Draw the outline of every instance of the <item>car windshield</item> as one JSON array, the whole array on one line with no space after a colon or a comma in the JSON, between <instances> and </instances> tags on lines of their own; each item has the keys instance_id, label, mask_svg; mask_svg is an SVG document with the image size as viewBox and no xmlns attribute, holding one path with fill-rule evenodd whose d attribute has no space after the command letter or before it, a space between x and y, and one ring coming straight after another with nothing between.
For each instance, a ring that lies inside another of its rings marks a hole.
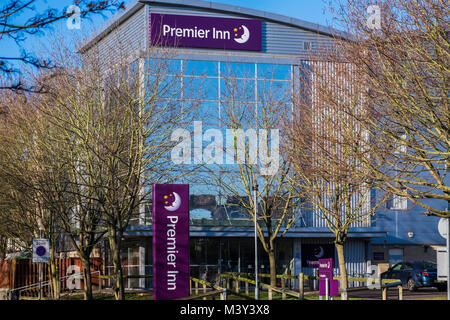
<instances>
[{"instance_id":1,"label":"car windshield","mask_svg":"<svg viewBox=\"0 0 450 320\"><path fill-rule=\"evenodd\" d=\"M436 269L437 267L437 265L435 263L426 261L420 261L422 262L417 262L416 265L418 268L425 269Z\"/></svg>"}]
</instances>

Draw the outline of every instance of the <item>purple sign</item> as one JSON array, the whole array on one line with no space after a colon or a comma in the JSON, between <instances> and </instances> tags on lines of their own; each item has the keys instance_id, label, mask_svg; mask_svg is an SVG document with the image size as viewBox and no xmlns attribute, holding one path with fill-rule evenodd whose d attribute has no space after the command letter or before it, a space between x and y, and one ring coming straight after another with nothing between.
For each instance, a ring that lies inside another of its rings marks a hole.
<instances>
[{"instance_id":1,"label":"purple sign","mask_svg":"<svg viewBox=\"0 0 450 320\"><path fill-rule=\"evenodd\" d=\"M326 258L334 258L335 254L335 248L333 244L301 244L301 254L302 266L312 268L318 268L319 264L318 260Z\"/></svg>"},{"instance_id":2,"label":"purple sign","mask_svg":"<svg viewBox=\"0 0 450 320\"><path fill-rule=\"evenodd\" d=\"M338 281L333 279L333 261L332 257L327 259L318 259L319 265L319 296L326 296L326 279L328 279L328 296L339 296L339 290Z\"/></svg>"},{"instance_id":3,"label":"purple sign","mask_svg":"<svg viewBox=\"0 0 450 320\"><path fill-rule=\"evenodd\" d=\"M320 259L318 260L319 264L319 270L318 268L319 274L319 279L326 279L324 278L332 279L333 277L333 260L332 258L329 258L325 259Z\"/></svg>"},{"instance_id":4,"label":"purple sign","mask_svg":"<svg viewBox=\"0 0 450 320\"><path fill-rule=\"evenodd\" d=\"M160 14L150 14L150 44L155 45L177 47L189 47L200 48L262 51L262 22L257 20L226 18L195 16Z\"/></svg>"},{"instance_id":5,"label":"purple sign","mask_svg":"<svg viewBox=\"0 0 450 320\"><path fill-rule=\"evenodd\" d=\"M189 296L189 185L154 184L153 187L153 294L154 300L170 300Z\"/></svg>"},{"instance_id":6,"label":"purple sign","mask_svg":"<svg viewBox=\"0 0 450 320\"><path fill-rule=\"evenodd\" d=\"M329 288L328 295L332 297L337 296L339 296L339 281L337 280L332 279L328 281ZM326 296L326 280L324 279L319 279L319 295L322 296Z\"/></svg>"}]
</instances>

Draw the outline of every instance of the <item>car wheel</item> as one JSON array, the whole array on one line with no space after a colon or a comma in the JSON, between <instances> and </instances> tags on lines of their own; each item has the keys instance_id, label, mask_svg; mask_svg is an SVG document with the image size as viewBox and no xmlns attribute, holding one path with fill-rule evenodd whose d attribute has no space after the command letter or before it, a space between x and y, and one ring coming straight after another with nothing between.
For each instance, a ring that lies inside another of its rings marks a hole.
<instances>
[{"instance_id":1,"label":"car wheel","mask_svg":"<svg viewBox=\"0 0 450 320\"><path fill-rule=\"evenodd\" d=\"M412 279L414 278L409 278L407 284L407 286L408 290L412 292L417 291L417 287L414 280Z\"/></svg>"}]
</instances>

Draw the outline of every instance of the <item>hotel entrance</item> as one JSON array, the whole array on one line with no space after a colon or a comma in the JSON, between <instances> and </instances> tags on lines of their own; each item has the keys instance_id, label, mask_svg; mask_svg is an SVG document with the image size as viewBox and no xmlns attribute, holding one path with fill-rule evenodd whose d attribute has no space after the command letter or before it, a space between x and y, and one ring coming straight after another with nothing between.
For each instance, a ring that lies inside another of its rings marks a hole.
<instances>
[{"instance_id":1,"label":"hotel entrance","mask_svg":"<svg viewBox=\"0 0 450 320\"><path fill-rule=\"evenodd\" d=\"M228 272L255 273L254 238L209 238L191 238L190 243L190 275L209 282L217 280L220 273ZM275 256L277 265L276 266L277 274L289 273L292 257L293 259L293 244L291 239L280 239L276 244ZM258 255L259 273L270 273L268 256L259 242L258 245Z\"/></svg>"}]
</instances>

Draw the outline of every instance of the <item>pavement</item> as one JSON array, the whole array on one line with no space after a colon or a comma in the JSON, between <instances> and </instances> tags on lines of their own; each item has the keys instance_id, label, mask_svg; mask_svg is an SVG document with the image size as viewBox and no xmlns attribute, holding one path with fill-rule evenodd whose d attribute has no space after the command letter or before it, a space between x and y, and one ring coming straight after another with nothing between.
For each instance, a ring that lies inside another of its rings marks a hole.
<instances>
[{"instance_id":1,"label":"pavement","mask_svg":"<svg viewBox=\"0 0 450 320\"><path fill-rule=\"evenodd\" d=\"M447 298L447 291L439 292L436 288L430 287L432 288L419 288L416 292L411 292L407 289L403 289L403 300L425 300L437 298ZM351 300L351 298L355 298L367 300L381 300L381 290L377 290L363 289L364 290L350 291L348 292L348 296ZM395 287L389 289L387 299L390 300L398 300L398 289Z\"/></svg>"}]
</instances>

